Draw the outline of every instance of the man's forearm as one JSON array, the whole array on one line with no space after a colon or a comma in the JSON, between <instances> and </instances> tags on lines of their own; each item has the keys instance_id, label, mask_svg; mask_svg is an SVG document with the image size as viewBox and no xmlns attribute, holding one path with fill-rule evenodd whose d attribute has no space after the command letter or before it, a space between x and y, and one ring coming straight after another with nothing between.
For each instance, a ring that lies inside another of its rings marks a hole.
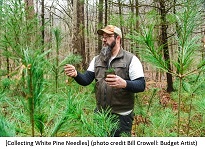
<instances>
[{"instance_id":1,"label":"man's forearm","mask_svg":"<svg viewBox=\"0 0 205 149\"><path fill-rule=\"evenodd\" d=\"M77 83L83 86L87 86L88 85L94 80L95 76L94 72L88 71L87 71L83 74L79 72L77 72L77 76L75 77L74 78Z\"/></svg>"},{"instance_id":2,"label":"man's forearm","mask_svg":"<svg viewBox=\"0 0 205 149\"><path fill-rule=\"evenodd\" d=\"M130 81L132 80L126 80L127 84L128 85L124 88L127 90L135 93L139 92L143 92L145 89L145 81L144 77L141 77L137 79Z\"/></svg>"}]
</instances>

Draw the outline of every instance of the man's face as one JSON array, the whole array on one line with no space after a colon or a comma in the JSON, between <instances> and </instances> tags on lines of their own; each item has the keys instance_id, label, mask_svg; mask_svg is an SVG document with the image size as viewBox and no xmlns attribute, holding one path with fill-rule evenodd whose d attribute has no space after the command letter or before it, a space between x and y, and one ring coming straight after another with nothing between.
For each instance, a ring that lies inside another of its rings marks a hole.
<instances>
[{"instance_id":1,"label":"man's face","mask_svg":"<svg viewBox=\"0 0 205 149\"><path fill-rule=\"evenodd\" d=\"M103 47L108 47L112 50L116 44L116 40L114 36L114 34L108 34L104 33L102 37L103 45Z\"/></svg>"},{"instance_id":2,"label":"man's face","mask_svg":"<svg viewBox=\"0 0 205 149\"><path fill-rule=\"evenodd\" d=\"M112 35L106 34L104 33L102 37L103 44L103 48L101 50L101 54L103 58L103 61L108 62L112 55L112 50L115 46L116 44L116 40L113 33Z\"/></svg>"}]
</instances>

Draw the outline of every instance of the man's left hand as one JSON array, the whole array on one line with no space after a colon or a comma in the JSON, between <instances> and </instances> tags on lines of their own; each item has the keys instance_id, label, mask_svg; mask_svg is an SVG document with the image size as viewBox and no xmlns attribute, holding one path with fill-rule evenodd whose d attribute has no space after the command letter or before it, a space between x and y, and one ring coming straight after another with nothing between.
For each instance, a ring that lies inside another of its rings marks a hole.
<instances>
[{"instance_id":1,"label":"man's left hand","mask_svg":"<svg viewBox=\"0 0 205 149\"><path fill-rule=\"evenodd\" d=\"M116 75L110 74L111 75L107 75L107 77L105 79L106 82L109 86L117 88L125 88L127 84L127 82L123 79L120 77Z\"/></svg>"}]
</instances>

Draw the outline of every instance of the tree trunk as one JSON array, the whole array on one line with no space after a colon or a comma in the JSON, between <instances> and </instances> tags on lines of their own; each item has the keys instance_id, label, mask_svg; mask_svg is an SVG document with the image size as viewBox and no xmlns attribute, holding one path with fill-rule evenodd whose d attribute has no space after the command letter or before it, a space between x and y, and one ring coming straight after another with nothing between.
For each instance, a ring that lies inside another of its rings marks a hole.
<instances>
[{"instance_id":1,"label":"tree trunk","mask_svg":"<svg viewBox=\"0 0 205 149\"><path fill-rule=\"evenodd\" d=\"M135 29L138 33L140 27L139 26L139 1L137 0L135 0L136 10L135 14L136 20L136 25ZM135 45L137 49L135 53L137 54L138 58L140 58L140 56L138 48L139 46L137 42L136 45Z\"/></svg>"},{"instance_id":2,"label":"tree trunk","mask_svg":"<svg viewBox=\"0 0 205 149\"><path fill-rule=\"evenodd\" d=\"M108 0L105 0L105 26L109 25L108 24Z\"/></svg>"},{"instance_id":3,"label":"tree trunk","mask_svg":"<svg viewBox=\"0 0 205 149\"><path fill-rule=\"evenodd\" d=\"M86 52L87 50L86 56L86 60L87 60L86 64L90 62L90 58L91 52L90 54L91 50L90 52L90 45L89 47L90 43L90 39L89 26L89 11L88 7L89 3L89 0L86 0L86 19L87 17L86 22L86 29L87 33L86 31L87 37L86 39L87 43L86 41L87 46L85 47L87 47Z\"/></svg>"},{"instance_id":4,"label":"tree trunk","mask_svg":"<svg viewBox=\"0 0 205 149\"><path fill-rule=\"evenodd\" d=\"M34 18L35 13L34 9L34 5L33 0L24 0L25 4L26 18L27 22L29 22L29 20L33 20ZM28 46L30 42L31 44L32 42L32 37L31 33L28 32L27 38L26 42Z\"/></svg>"},{"instance_id":5,"label":"tree trunk","mask_svg":"<svg viewBox=\"0 0 205 149\"><path fill-rule=\"evenodd\" d=\"M25 9L27 13L27 19L33 19L35 14L34 7L34 5L33 0L24 0L25 4Z\"/></svg>"},{"instance_id":6,"label":"tree trunk","mask_svg":"<svg viewBox=\"0 0 205 149\"><path fill-rule=\"evenodd\" d=\"M129 27L130 29L130 34L132 35L133 34L135 25L134 24L134 19L135 21L134 14L135 14L134 11L134 1L133 0L129 0L131 12L130 21ZM136 52L134 48L135 47L135 43L133 39L130 44L131 44L130 47L131 45L130 51L131 49L131 52L135 53Z\"/></svg>"},{"instance_id":7,"label":"tree trunk","mask_svg":"<svg viewBox=\"0 0 205 149\"><path fill-rule=\"evenodd\" d=\"M137 0L135 0L136 10L136 19L137 17L136 24L136 29L138 32L139 28L139 18L138 20L139 14L139 1Z\"/></svg>"},{"instance_id":8,"label":"tree trunk","mask_svg":"<svg viewBox=\"0 0 205 149\"><path fill-rule=\"evenodd\" d=\"M103 1L105 0L99 0L98 11L98 29L102 28L104 26L103 23ZM95 52L97 54L98 54L100 49L102 49L102 44L101 37L102 36L98 35L98 47Z\"/></svg>"},{"instance_id":9,"label":"tree trunk","mask_svg":"<svg viewBox=\"0 0 205 149\"><path fill-rule=\"evenodd\" d=\"M44 48L45 36L45 32L44 25L45 27L45 22L44 13L45 15L44 10L44 0L42 0L41 3L41 25L42 29L41 34L42 38L41 36L42 40L41 38L42 48L42 52L44 52Z\"/></svg>"},{"instance_id":10,"label":"tree trunk","mask_svg":"<svg viewBox=\"0 0 205 149\"><path fill-rule=\"evenodd\" d=\"M73 1L74 6L74 10L73 15L74 15L73 19L74 23L73 32L73 48L74 54L76 54L81 55L83 60L82 61L82 65L79 67L83 67L85 70L86 68L87 67L85 63L86 62L85 51L85 38L84 31L85 27L84 18L84 0L75 0L77 1Z\"/></svg>"},{"instance_id":11,"label":"tree trunk","mask_svg":"<svg viewBox=\"0 0 205 149\"><path fill-rule=\"evenodd\" d=\"M124 36L123 31L121 26L123 25L122 21L123 23L122 19L123 20L122 16L123 18L122 13L122 5L121 0L118 0L119 13L120 21L120 25L117 27L121 28L122 34L122 38L121 42L123 42L121 44L124 49Z\"/></svg>"},{"instance_id":12,"label":"tree trunk","mask_svg":"<svg viewBox=\"0 0 205 149\"><path fill-rule=\"evenodd\" d=\"M167 28L168 28L166 19L166 15L165 4L164 0L160 0L160 5L161 21L162 22L161 29L161 43L163 46L164 58L168 63L168 69L170 70L172 69L170 63L170 58L169 54L168 43ZM169 92L169 93L173 91L174 89L173 90L173 85L172 74L168 72L166 73L167 81L167 92Z\"/></svg>"},{"instance_id":13,"label":"tree trunk","mask_svg":"<svg viewBox=\"0 0 205 149\"><path fill-rule=\"evenodd\" d=\"M31 126L32 136L33 138L35 134L34 123L35 125L34 114L34 100L33 96L32 79L32 73L31 68L28 68L28 72L30 84L28 85L29 91L28 99L29 105L30 118ZM33 0L24 0L25 4L26 17L26 21L29 22L29 21L34 19L35 12L34 9L34 5ZM28 31L27 36L27 40L26 41L28 46L31 42L32 44L32 39L34 35L30 32ZM25 74L22 74L22 78L24 77L23 75Z\"/></svg>"}]
</instances>

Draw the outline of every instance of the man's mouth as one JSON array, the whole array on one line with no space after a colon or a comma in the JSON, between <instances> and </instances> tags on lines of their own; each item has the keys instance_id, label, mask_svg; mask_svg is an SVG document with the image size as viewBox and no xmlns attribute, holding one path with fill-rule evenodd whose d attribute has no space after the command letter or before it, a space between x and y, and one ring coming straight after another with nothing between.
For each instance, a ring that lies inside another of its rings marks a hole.
<instances>
[{"instance_id":1,"label":"man's mouth","mask_svg":"<svg viewBox=\"0 0 205 149\"><path fill-rule=\"evenodd\" d=\"M103 44L104 47L107 47L108 45L105 41Z\"/></svg>"}]
</instances>

